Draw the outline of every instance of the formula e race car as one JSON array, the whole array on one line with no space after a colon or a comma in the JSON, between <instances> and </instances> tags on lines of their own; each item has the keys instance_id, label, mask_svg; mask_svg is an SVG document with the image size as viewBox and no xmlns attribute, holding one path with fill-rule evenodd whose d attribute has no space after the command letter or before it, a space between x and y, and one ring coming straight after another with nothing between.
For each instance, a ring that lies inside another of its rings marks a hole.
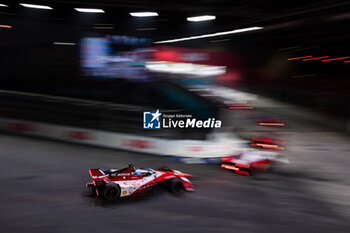
<instances>
[{"instance_id":1,"label":"formula e race car","mask_svg":"<svg viewBox=\"0 0 350 233\"><path fill-rule=\"evenodd\" d=\"M234 171L234 173L244 175L250 176L254 172L267 172L271 168L273 163L276 162L285 163L289 163L289 160L278 153L265 151L253 150L250 151L248 150L233 156L222 157L222 162L221 167L230 170Z\"/></svg>"},{"instance_id":2,"label":"formula e race car","mask_svg":"<svg viewBox=\"0 0 350 233\"><path fill-rule=\"evenodd\" d=\"M91 187L98 197L104 198L108 200L112 200L133 195L147 190L159 184L163 184L169 188L173 192L178 192L182 190L189 191L193 191L193 185L188 178L193 176L179 171L166 168L162 168L158 170L154 170L149 168L145 168L135 169L131 163L128 167L120 169L111 169L107 170L97 169L89 169L89 173L93 180L87 183L85 187Z\"/></svg>"}]
</instances>

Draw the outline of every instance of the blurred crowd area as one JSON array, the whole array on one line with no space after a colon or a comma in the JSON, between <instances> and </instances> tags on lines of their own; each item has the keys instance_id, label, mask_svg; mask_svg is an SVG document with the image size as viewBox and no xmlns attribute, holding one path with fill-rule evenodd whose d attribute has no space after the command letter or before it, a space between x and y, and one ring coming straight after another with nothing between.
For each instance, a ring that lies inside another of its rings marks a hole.
<instances>
[{"instance_id":1,"label":"blurred crowd area","mask_svg":"<svg viewBox=\"0 0 350 233\"><path fill-rule=\"evenodd\" d=\"M174 1L172 10L167 9L160 17L148 19L133 18L128 15L128 9L111 5L107 14L85 14L73 12L70 5L56 2L52 3L55 10L49 11L25 8L10 2L3 2L9 6L0 8L0 60L2 89L20 93L16 98L14 92L8 97L2 97L3 110L1 114L5 117L18 117L39 120L46 120L57 123L92 125L106 125L113 130L110 121L122 125L116 128L127 133L134 123L131 119L140 119L135 112L145 109L160 109L164 111L190 113L199 118L215 117L225 119L229 117L226 110L237 104L253 104L249 94L242 98L247 93L270 97L299 105L329 115L346 122L349 112L349 49L347 45L349 37L349 16L345 10L346 2L339 1L336 3L324 2L324 4L314 2L289 4L289 9L280 7L275 4L262 3L249 6L242 1L241 9L258 10L262 16L255 26L263 26L261 30L246 33L172 43L158 44L156 42L167 38L228 30L231 15L218 12L217 20L198 26L187 23L178 27L181 18L171 15L180 10ZM49 100L37 97L29 98L27 93L50 95ZM268 9L280 9L279 13L269 17ZM45 111L49 114L39 116L39 111ZM87 104L87 101L101 101ZM253 19L252 15L243 20ZM232 127L229 122L225 127ZM111 14L116 10L119 14ZM102 106L101 102L109 102ZM94 105L90 111L89 105ZM76 98L71 100L63 98Z\"/></svg>"}]
</instances>

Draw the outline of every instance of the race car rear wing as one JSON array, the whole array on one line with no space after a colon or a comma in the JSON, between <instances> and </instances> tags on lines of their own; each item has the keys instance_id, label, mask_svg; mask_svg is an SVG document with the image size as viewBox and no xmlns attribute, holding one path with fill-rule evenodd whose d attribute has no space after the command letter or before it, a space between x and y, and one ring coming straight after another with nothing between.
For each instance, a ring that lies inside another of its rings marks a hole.
<instances>
[{"instance_id":1,"label":"race car rear wing","mask_svg":"<svg viewBox=\"0 0 350 233\"><path fill-rule=\"evenodd\" d=\"M106 174L100 169L89 169L90 176L94 179L92 180L99 179L106 177Z\"/></svg>"}]
</instances>

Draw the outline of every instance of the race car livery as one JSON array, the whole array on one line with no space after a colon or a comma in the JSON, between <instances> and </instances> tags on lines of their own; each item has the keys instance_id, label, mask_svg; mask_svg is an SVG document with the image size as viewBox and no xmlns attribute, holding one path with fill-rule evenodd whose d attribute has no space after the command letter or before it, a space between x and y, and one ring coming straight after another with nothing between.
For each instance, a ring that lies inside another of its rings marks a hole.
<instances>
[{"instance_id":1,"label":"race car livery","mask_svg":"<svg viewBox=\"0 0 350 233\"><path fill-rule=\"evenodd\" d=\"M97 169L89 169L89 173L93 180L87 183L85 187L91 187L95 192L97 196L104 198L108 200L113 200L118 198L130 196L141 192L151 188L159 184L163 184L168 187L171 191L176 192L183 190L188 191L193 191L193 185L189 179L192 175L167 168L163 168L159 170L155 170L148 168L135 169L133 165L129 165L129 167L118 169L111 169L107 170Z\"/></svg>"}]
</instances>

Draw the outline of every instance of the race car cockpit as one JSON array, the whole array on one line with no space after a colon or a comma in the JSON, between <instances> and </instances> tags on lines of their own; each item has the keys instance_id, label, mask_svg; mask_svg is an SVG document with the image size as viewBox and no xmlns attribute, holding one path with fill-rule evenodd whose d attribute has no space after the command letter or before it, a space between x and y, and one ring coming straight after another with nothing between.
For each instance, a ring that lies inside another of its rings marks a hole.
<instances>
[{"instance_id":1,"label":"race car cockpit","mask_svg":"<svg viewBox=\"0 0 350 233\"><path fill-rule=\"evenodd\" d=\"M134 165L130 164L128 167L120 169L111 169L103 171L105 174L112 178L113 177L120 175L131 175L135 170Z\"/></svg>"}]
</instances>

